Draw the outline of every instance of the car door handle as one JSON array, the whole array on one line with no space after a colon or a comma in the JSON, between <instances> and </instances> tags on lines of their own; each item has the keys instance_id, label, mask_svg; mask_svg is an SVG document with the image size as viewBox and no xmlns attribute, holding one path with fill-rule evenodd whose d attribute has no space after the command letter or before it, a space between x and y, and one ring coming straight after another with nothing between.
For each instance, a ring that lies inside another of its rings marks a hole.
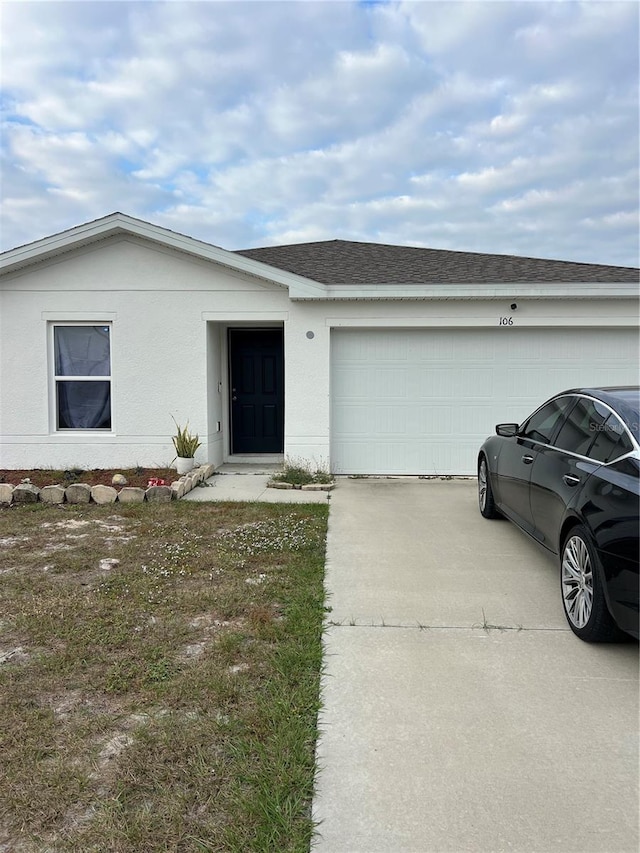
<instances>
[{"instance_id":1,"label":"car door handle","mask_svg":"<svg viewBox=\"0 0 640 853\"><path fill-rule=\"evenodd\" d=\"M574 475L566 474L562 478L567 485L572 487L577 485L580 481L580 478Z\"/></svg>"},{"instance_id":2,"label":"car door handle","mask_svg":"<svg viewBox=\"0 0 640 853\"><path fill-rule=\"evenodd\" d=\"M534 461L534 457L530 455L524 455L522 458L522 462L527 465L532 463Z\"/></svg>"}]
</instances>

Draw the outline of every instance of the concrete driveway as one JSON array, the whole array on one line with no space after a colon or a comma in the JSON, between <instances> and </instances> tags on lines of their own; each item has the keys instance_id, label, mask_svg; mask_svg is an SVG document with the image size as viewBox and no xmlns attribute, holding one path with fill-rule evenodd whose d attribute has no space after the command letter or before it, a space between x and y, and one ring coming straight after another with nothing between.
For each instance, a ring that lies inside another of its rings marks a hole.
<instances>
[{"instance_id":1,"label":"concrete driveway","mask_svg":"<svg viewBox=\"0 0 640 853\"><path fill-rule=\"evenodd\" d=\"M467 481L427 481L411 479L340 479L331 499L326 585L332 610L325 636L326 653L314 818L321 822L313 853L448 853L506 851L521 853L637 853L638 841L638 644L600 646L583 644L569 630L561 608L557 563L508 522L482 520L476 505L475 483Z\"/></svg>"}]
</instances>

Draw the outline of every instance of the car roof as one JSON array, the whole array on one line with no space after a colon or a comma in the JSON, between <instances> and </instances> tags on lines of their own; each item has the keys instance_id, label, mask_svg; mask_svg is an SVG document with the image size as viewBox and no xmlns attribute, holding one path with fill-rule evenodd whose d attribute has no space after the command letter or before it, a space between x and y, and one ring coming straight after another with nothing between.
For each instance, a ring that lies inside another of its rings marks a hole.
<instances>
[{"instance_id":1,"label":"car roof","mask_svg":"<svg viewBox=\"0 0 640 853\"><path fill-rule=\"evenodd\" d=\"M565 394L585 394L601 401L615 410L640 444L640 386L611 386L607 387L575 388L561 393Z\"/></svg>"}]
</instances>

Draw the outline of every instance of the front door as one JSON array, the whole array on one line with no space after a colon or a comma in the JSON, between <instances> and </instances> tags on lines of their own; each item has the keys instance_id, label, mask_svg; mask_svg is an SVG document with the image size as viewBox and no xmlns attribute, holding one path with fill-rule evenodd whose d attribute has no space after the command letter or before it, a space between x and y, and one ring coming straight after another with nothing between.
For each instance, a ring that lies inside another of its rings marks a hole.
<instances>
[{"instance_id":1,"label":"front door","mask_svg":"<svg viewBox=\"0 0 640 853\"><path fill-rule=\"evenodd\" d=\"M231 392L231 433L233 454L256 453L282 453L284 445L284 377L283 334L281 329L229 329L229 349Z\"/></svg>"}]
</instances>

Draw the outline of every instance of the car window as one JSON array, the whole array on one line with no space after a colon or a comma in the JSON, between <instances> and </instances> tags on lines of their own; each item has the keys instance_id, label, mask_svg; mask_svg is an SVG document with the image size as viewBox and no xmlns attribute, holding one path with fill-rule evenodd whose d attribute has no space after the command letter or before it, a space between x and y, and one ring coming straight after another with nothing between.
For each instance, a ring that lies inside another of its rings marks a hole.
<instances>
[{"instance_id":1,"label":"car window","mask_svg":"<svg viewBox=\"0 0 640 853\"><path fill-rule=\"evenodd\" d=\"M555 446L571 452L586 456L598 432L604 430L604 425L610 413L608 409L595 401L585 398L579 398L559 432L554 442Z\"/></svg>"},{"instance_id":2,"label":"car window","mask_svg":"<svg viewBox=\"0 0 640 853\"><path fill-rule=\"evenodd\" d=\"M610 462L629 452L633 449L632 443L620 419L614 414L610 414L602 426L598 429L588 454L591 458L604 463Z\"/></svg>"},{"instance_id":3,"label":"car window","mask_svg":"<svg viewBox=\"0 0 640 853\"><path fill-rule=\"evenodd\" d=\"M561 397L547 403L531 416L520 431L520 435L544 443L549 443L558 424L573 404L575 399L572 397Z\"/></svg>"}]
</instances>

